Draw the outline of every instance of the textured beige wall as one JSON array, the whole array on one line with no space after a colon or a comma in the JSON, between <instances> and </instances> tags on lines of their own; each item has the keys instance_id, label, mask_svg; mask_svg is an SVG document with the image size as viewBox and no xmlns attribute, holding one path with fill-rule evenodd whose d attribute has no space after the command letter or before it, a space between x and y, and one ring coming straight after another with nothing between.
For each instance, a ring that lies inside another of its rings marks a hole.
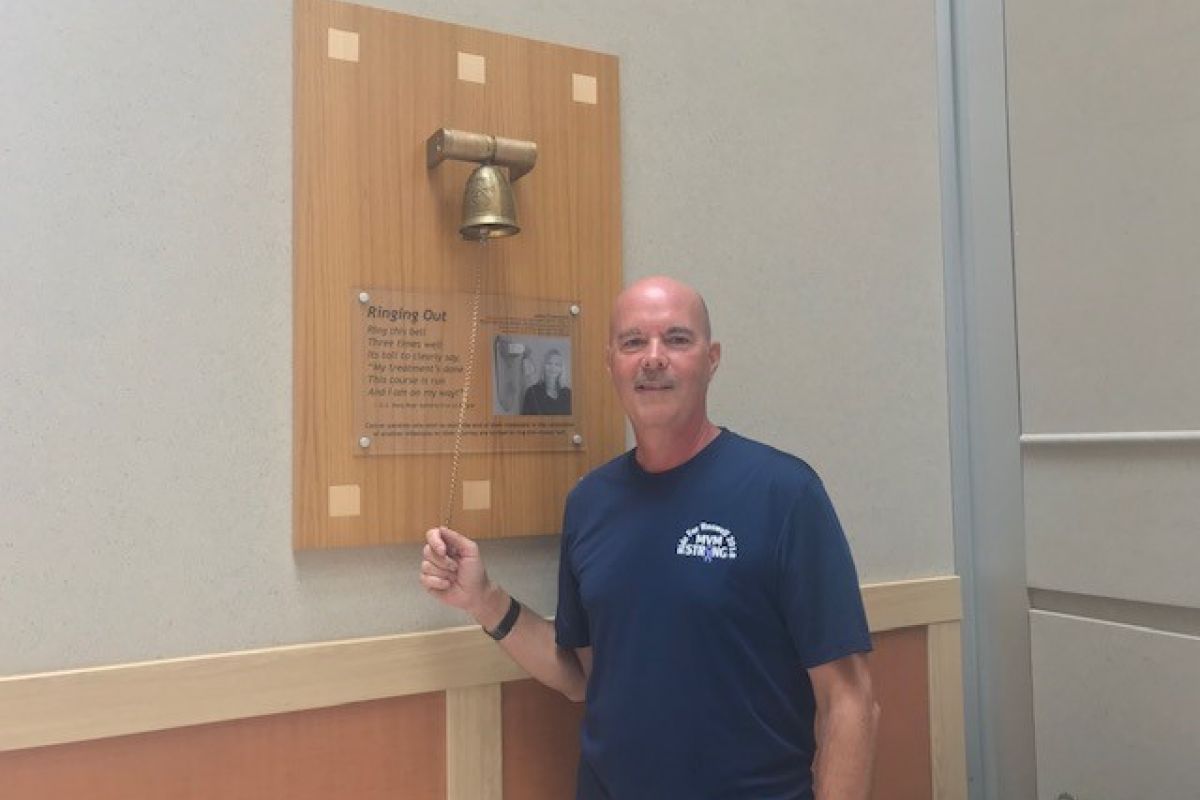
<instances>
[{"instance_id":1,"label":"textured beige wall","mask_svg":"<svg viewBox=\"0 0 1200 800\"><path fill-rule=\"evenodd\" d=\"M48 5L0 4L0 154L0 337L4 350L0 454L0 674L442 627L463 619L434 605L416 587L416 547L293 555L290 549L291 399L291 8L288 0L96 4L75 0ZM713 397L715 419L746 434L769 439L807 458L825 475L851 536L865 581L952 572L936 107L934 5L924 2L641 3L634 0L488 3L474 0L396 2L395 9L613 53L621 57L625 262L628 278L665 270L695 282L708 294L726 356ZM493 573L538 610L553 611L557 540L543 537L487 545Z\"/></svg>"}]
</instances>

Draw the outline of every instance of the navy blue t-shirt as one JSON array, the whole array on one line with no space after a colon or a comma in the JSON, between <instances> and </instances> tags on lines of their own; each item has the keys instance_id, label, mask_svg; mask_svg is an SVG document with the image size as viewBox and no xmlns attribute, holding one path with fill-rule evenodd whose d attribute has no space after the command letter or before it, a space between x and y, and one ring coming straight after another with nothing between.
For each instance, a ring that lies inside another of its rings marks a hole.
<instances>
[{"instance_id":1,"label":"navy blue t-shirt","mask_svg":"<svg viewBox=\"0 0 1200 800\"><path fill-rule=\"evenodd\" d=\"M857 577L846 540L820 479L804 461L726 430L687 463L661 474L643 471L631 451L588 474L567 497L563 535L555 638L561 648L593 647L593 667L587 690L577 794L579 800L798 800L811 797L815 701L806 669L871 648Z\"/></svg>"}]
</instances>

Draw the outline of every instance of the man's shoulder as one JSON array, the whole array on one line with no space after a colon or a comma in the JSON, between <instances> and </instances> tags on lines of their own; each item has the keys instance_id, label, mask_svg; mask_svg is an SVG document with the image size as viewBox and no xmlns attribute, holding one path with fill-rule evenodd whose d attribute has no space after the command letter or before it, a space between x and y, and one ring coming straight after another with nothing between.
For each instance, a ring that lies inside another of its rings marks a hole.
<instances>
[{"instance_id":1,"label":"man's shoulder","mask_svg":"<svg viewBox=\"0 0 1200 800\"><path fill-rule=\"evenodd\" d=\"M598 492L607 492L621 485L627 478L629 474L628 460L631 452L627 450L603 464L593 469L584 475L570 491L567 498L568 503Z\"/></svg>"},{"instance_id":2,"label":"man's shoulder","mask_svg":"<svg viewBox=\"0 0 1200 800\"><path fill-rule=\"evenodd\" d=\"M753 470L757 478L765 478L778 487L800 490L820 482L820 477L816 471L808 462L796 455L772 445L737 434L726 430L725 435L730 438L729 459L738 469Z\"/></svg>"}]
</instances>

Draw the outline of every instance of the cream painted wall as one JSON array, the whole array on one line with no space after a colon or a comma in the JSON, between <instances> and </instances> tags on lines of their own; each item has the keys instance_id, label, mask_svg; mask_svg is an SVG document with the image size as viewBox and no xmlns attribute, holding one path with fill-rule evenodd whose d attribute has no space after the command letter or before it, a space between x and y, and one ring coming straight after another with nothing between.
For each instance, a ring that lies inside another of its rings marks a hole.
<instances>
[{"instance_id":1,"label":"cream painted wall","mask_svg":"<svg viewBox=\"0 0 1200 800\"><path fill-rule=\"evenodd\" d=\"M0 675L436 627L462 622L418 591L415 546L293 555L290 548L291 400L291 6L285 2L70 2L0 6L0 398ZM492 3L391 2L393 9L614 53L621 58L626 277L669 271L695 282L708 296L726 357L712 400L716 420L804 455L823 473L841 511L866 582L953 572L943 316L933 4L922 2L637 3L632 0ZM541 537L485 545L494 575L543 613L553 611L557 539Z\"/></svg>"}]
</instances>

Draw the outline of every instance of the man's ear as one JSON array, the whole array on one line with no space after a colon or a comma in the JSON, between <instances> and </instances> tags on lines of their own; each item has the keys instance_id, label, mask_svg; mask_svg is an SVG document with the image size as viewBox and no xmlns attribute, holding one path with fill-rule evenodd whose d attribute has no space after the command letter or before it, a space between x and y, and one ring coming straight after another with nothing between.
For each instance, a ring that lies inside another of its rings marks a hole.
<instances>
[{"instance_id":1,"label":"man's ear","mask_svg":"<svg viewBox=\"0 0 1200 800\"><path fill-rule=\"evenodd\" d=\"M711 379L715 374L719 365L721 354L721 346L719 342L712 342L709 347L708 358L709 356L709 378Z\"/></svg>"}]
</instances>

